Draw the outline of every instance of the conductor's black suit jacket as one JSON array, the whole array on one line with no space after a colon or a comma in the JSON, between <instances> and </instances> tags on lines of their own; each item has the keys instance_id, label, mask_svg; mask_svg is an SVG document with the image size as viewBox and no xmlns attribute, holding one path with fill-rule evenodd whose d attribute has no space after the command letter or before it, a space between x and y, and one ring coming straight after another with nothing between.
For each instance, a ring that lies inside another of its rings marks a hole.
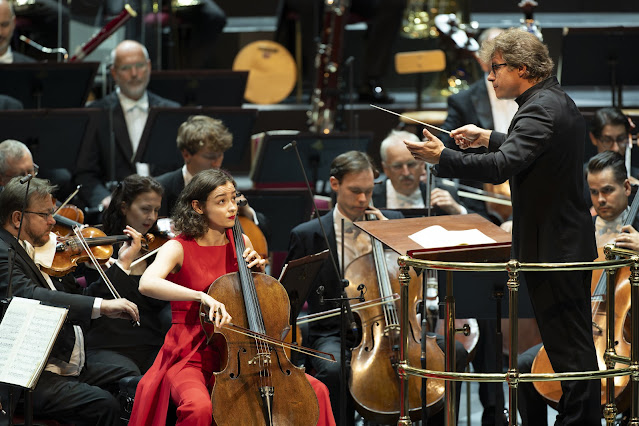
<instances>
[{"instance_id":1,"label":"conductor's black suit jacket","mask_svg":"<svg viewBox=\"0 0 639 426\"><path fill-rule=\"evenodd\" d=\"M331 251L336 256L340 253L336 245L336 238L334 228L333 209L318 219L314 219L296 226L290 233L289 251L285 263L306 256L318 253L328 248L320 226L320 220L326 232ZM316 291L320 285L324 287L324 298L336 298L341 296L341 287L338 276L329 257L323 263L311 287L312 289L308 298L309 312L314 313L327 310L333 307L328 303L321 305L319 296ZM310 343L316 338L339 333L340 329L339 316L324 320L312 322L309 331ZM404 216L399 212L382 210L383 215L389 219L398 219Z\"/></svg>"},{"instance_id":2,"label":"conductor's black suit jacket","mask_svg":"<svg viewBox=\"0 0 639 426\"><path fill-rule=\"evenodd\" d=\"M85 203L91 207L97 207L104 198L110 194L105 185L111 178L110 173L111 166L110 141L110 111L112 111L112 123L115 142L115 180L120 181L126 177L136 173L135 162L140 162L145 148L140 146L134 158L133 149L123 111L116 92L114 92L88 106L104 110L94 137L87 140L83 145L78 156L78 165L75 177L76 183L82 185L80 193ZM158 107L180 107L176 102L166 99L147 91L149 104L149 108ZM151 164L151 175L157 174L153 169Z\"/></svg>"},{"instance_id":3,"label":"conductor's black suit jacket","mask_svg":"<svg viewBox=\"0 0 639 426\"><path fill-rule=\"evenodd\" d=\"M513 256L520 261L531 262L557 262L590 261L596 258L596 249L592 219L583 199L583 183L582 170L585 132L586 128L584 119L572 100L561 88L555 77L551 77L530 88L516 99L519 109L513 118L507 135L492 131L487 154L469 154L450 149L443 150L436 172L441 177L460 177L492 183L501 183L510 179L513 210Z\"/></svg>"}]
</instances>

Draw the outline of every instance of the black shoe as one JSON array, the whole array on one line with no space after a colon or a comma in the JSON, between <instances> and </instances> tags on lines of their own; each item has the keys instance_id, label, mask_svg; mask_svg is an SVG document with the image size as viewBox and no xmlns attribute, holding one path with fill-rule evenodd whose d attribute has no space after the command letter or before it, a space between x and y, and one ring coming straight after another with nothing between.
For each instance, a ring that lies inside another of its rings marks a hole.
<instances>
[{"instance_id":1,"label":"black shoe","mask_svg":"<svg viewBox=\"0 0 639 426\"><path fill-rule=\"evenodd\" d=\"M374 80L370 80L368 84L360 89L359 94L359 98L360 102L374 103L378 103L385 104L393 103L394 99L393 97L389 96L387 91L382 87L380 83Z\"/></svg>"}]
</instances>

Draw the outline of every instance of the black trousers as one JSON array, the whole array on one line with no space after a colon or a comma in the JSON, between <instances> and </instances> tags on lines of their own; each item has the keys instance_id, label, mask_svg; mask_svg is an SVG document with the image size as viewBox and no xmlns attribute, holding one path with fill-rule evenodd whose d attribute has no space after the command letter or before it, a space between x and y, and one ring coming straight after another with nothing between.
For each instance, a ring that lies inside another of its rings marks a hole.
<instances>
[{"instance_id":1,"label":"black trousers","mask_svg":"<svg viewBox=\"0 0 639 426\"><path fill-rule=\"evenodd\" d=\"M92 424L93 425L119 425L120 404L114 395L117 394L119 380L124 377L134 375L128 368L117 365L97 362L93 362L89 360L78 377L61 376L47 371L43 372L33 393L34 414L67 422Z\"/></svg>"},{"instance_id":2,"label":"black trousers","mask_svg":"<svg viewBox=\"0 0 639 426\"><path fill-rule=\"evenodd\" d=\"M590 297L591 271L553 271L551 272L526 272L525 276L532 305L546 351L555 372L589 371L599 370L592 335L592 319ZM559 402L556 425L600 426L600 380L586 380L584 381L561 381L563 394Z\"/></svg>"}]
</instances>

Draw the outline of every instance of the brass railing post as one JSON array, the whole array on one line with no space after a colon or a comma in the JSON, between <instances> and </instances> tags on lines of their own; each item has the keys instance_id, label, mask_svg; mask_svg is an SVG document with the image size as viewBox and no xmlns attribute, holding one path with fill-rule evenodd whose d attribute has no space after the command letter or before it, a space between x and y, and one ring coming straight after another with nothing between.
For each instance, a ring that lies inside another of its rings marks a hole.
<instances>
[{"instance_id":1,"label":"brass railing post","mask_svg":"<svg viewBox=\"0 0 639 426\"><path fill-rule=\"evenodd\" d=\"M510 328L509 351L509 368L508 372L509 400L509 426L517 426L517 391L519 375L518 364L518 305L519 277L520 263L513 259L508 262L507 268L509 277L507 282L507 286L509 291L509 322Z\"/></svg>"},{"instance_id":2,"label":"brass railing post","mask_svg":"<svg viewBox=\"0 0 639 426\"><path fill-rule=\"evenodd\" d=\"M409 268L401 256L398 261L400 268L399 281L401 286L400 293L401 316L400 341L400 363L398 367L398 372L400 379L400 416L397 424L404 426L411 425L409 410L409 386L408 377L403 369L408 364L406 349L408 346L408 338L409 322L408 318L409 306L409 297L408 288L410 280Z\"/></svg>"},{"instance_id":3,"label":"brass railing post","mask_svg":"<svg viewBox=\"0 0 639 426\"><path fill-rule=\"evenodd\" d=\"M455 371L456 360L455 347L455 299L453 295L453 278L452 271L446 271L446 278L445 315L446 324L445 341L446 352L445 350L445 371L450 372ZM448 380L445 383L445 393L446 407L445 426L456 426L456 409L455 405L456 399L456 383Z\"/></svg>"},{"instance_id":4,"label":"brass railing post","mask_svg":"<svg viewBox=\"0 0 639 426\"><path fill-rule=\"evenodd\" d=\"M607 369L614 369L616 362L610 356L616 355L615 346L614 326L615 306L615 280L617 269L608 268L604 270L606 274L606 322L607 326L606 339L606 356L605 357ZM614 382L615 378L611 377L606 379L606 396L607 400L603 411L603 415L607 426L614 426L615 420L617 413L617 408L615 402L615 386ZM605 254L606 260L613 260L615 257L607 246L604 250Z\"/></svg>"},{"instance_id":5,"label":"brass railing post","mask_svg":"<svg viewBox=\"0 0 639 426\"><path fill-rule=\"evenodd\" d=\"M631 378L631 394L632 398L631 413L631 418L628 424L631 426L639 426L639 320L639 256L632 256L633 263L630 267L631 299L631 332L632 336L631 341L631 362L630 367L632 371Z\"/></svg>"}]
</instances>

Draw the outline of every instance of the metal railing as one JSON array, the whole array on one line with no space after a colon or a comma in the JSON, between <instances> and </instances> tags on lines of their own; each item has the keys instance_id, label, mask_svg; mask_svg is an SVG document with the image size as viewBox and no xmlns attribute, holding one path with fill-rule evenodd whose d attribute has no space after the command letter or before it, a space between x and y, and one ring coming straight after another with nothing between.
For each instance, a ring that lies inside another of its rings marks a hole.
<instances>
[{"instance_id":1,"label":"metal railing","mask_svg":"<svg viewBox=\"0 0 639 426\"><path fill-rule=\"evenodd\" d=\"M616 414L614 377L631 376L631 416L628 425L639 426L639 345L635 344L639 339L639 253L607 245L604 249L606 260L599 262L545 263L524 263L514 260L504 263L449 262L421 260L402 255L398 260L400 268L399 280L401 285L401 344L398 371L400 378L400 417L397 425L410 425L408 391L408 375L446 380L446 425L454 425L456 416L454 381L495 382L507 382L509 389L509 411L510 425L515 426L517 417L517 386L521 382L607 379L607 401L603 413L607 426L614 425ZM519 272L540 271L600 270L607 271L606 309L607 321L607 348L604 358L607 370L546 374L520 373L518 369L518 310ZM452 371L455 364L455 303L453 295L452 271L504 271L508 272L509 314L510 329L509 344L509 367L507 373L464 373ZM445 307L446 335L446 372L417 368L408 364L405 350L408 346L408 285L410 281L409 271L410 267L417 269L434 269L447 271ZM624 267L630 267L631 303L631 353L630 358L617 355L615 351L614 330L614 319L615 279L617 270ZM617 362L629 365L623 368L613 368Z\"/></svg>"}]
</instances>

